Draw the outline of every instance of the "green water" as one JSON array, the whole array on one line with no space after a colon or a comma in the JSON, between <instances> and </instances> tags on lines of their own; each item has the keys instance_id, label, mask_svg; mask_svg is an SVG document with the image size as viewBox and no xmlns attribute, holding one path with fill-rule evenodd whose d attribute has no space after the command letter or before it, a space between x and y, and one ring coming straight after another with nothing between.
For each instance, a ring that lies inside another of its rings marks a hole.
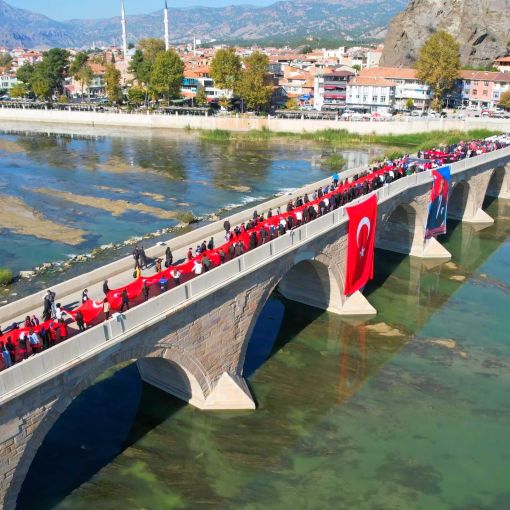
<instances>
[{"instance_id":1,"label":"green water","mask_svg":"<svg viewBox=\"0 0 510 510\"><path fill-rule=\"evenodd\" d=\"M497 219L496 224L479 232L459 224L444 242L455 263L429 268L393 254L377 252L376 279L364 293L380 313L368 323L349 322L272 296L251 338L245 371L258 405L257 411L204 413L185 405L140 382L133 364L108 376L77 399L52 430L36 458L23 489L19 509L106 509L278 509L443 510L502 510L510 508L510 318L510 203L494 202L486 210Z\"/></svg>"}]
</instances>

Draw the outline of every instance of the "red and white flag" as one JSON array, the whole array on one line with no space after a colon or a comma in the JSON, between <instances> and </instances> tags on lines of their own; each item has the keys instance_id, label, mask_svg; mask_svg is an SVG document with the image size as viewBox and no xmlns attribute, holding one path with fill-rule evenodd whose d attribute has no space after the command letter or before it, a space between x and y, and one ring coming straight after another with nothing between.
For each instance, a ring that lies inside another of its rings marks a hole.
<instances>
[{"instance_id":1,"label":"red and white flag","mask_svg":"<svg viewBox=\"0 0 510 510\"><path fill-rule=\"evenodd\" d=\"M374 262L374 253L377 213L377 198L375 194L360 203L346 208L349 217L348 238L347 264L344 295L350 295L362 288L373 276Z\"/></svg>"}]
</instances>

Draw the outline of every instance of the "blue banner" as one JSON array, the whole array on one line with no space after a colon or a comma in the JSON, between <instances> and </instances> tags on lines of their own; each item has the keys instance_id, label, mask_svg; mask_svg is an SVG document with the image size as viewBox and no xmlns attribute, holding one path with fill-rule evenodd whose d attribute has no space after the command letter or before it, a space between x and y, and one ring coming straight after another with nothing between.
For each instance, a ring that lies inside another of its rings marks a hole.
<instances>
[{"instance_id":1,"label":"blue banner","mask_svg":"<svg viewBox=\"0 0 510 510\"><path fill-rule=\"evenodd\" d=\"M432 171L433 182L430 199L427 222L425 236L426 239L440 235L445 234L447 230L446 222L447 218L447 212L448 198L450 183L450 166L448 165Z\"/></svg>"}]
</instances>

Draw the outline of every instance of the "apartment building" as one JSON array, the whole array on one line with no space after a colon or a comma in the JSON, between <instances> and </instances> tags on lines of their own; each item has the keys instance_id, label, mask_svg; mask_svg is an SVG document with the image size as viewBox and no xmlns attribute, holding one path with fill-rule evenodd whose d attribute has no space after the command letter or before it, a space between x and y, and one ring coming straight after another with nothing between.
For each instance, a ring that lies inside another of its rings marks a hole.
<instances>
[{"instance_id":1,"label":"apartment building","mask_svg":"<svg viewBox=\"0 0 510 510\"><path fill-rule=\"evenodd\" d=\"M423 110L429 108L432 95L430 87L417 79L415 70L410 68L376 67L377 68L364 69L360 71L359 77L381 78L395 82L395 101L394 108L398 110L404 110L409 100L413 100L414 108Z\"/></svg>"},{"instance_id":2,"label":"apartment building","mask_svg":"<svg viewBox=\"0 0 510 510\"><path fill-rule=\"evenodd\" d=\"M395 104L395 97L396 83L385 78L365 76L358 76L347 83L346 106L350 109L365 113L373 113L390 114L393 112Z\"/></svg>"},{"instance_id":3,"label":"apartment building","mask_svg":"<svg viewBox=\"0 0 510 510\"><path fill-rule=\"evenodd\" d=\"M319 73L314 78L314 104L316 109L321 111L340 110L344 109L346 105L347 91L347 82L355 76L353 72L342 70L333 70L329 69Z\"/></svg>"},{"instance_id":4,"label":"apartment building","mask_svg":"<svg viewBox=\"0 0 510 510\"><path fill-rule=\"evenodd\" d=\"M501 95L505 92L510 90L510 74L501 72L476 71L466 70L462 70L454 93L457 97L455 98L457 103L467 106L475 106L481 108L492 108L498 106Z\"/></svg>"}]
</instances>

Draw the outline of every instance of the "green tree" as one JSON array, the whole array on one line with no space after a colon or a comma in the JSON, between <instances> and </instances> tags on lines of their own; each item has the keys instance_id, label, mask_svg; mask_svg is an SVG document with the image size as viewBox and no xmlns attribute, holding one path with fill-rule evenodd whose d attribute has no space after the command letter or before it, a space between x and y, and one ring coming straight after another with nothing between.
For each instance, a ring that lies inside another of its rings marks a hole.
<instances>
[{"instance_id":1,"label":"green tree","mask_svg":"<svg viewBox=\"0 0 510 510\"><path fill-rule=\"evenodd\" d=\"M11 97L14 98L22 98L27 96L29 92L28 86L22 82L19 82L11 88L9 92Z\"/></svg>"},{"instance_id":2,"label":"green tree","mask_svg":"<svg viewBox=\"0 0 510 510\"><path fill-rule=\"evenodd\" d=\"M151 74L150 83L152 90L159 96L167 95L169 102L171 98L179 96L183 78L184 68L184 63L173 48L163 53L157 54Z\"/></svg>"},{"instance_id":3,"label":"green tree","mask_svg":"<svg viewBox=\"0 0 510 510\"><path fill-rule=\"evenodd\" d=\"M144 104L146 96L146 89L143 88L138 86L134 86L128 89L128 99L130 103L136 106L140 106L140 105Z\"/></svg>"},{"instance_id":4,"label":"green tree","mask_svg":"<svg viewBox=\"0 0 510 510\"><path fill-rule=\"evenodd\" d=\"M503 108L507 110L510 110L510 91L505 91L507 92L502 93L500 97L499 105Z\"/></svg>"},{"instance_id":5,"label":"green tree","mask_svg":"<svg viewBox=\"0 0 510 510\"><path fill-rule=\"evenodd\" d=\"M75 78L80 84L81 88L81 95L83 96L85 87L89 88L89 85L93 78L93 70L87 65L85 65L76 73Z\"/></svg>"},{"instance_id":6,"label":"green tree","mask_svg":"<svg viewBox=\"0 0 510 510\"><path fill-rule=\"evenodd\" d=\"M46 75L43 69L37 69L37 67L32 79L32 88L34 93L38 99L47 99L51 97L52 93L52 82L50 78Z\"/></svg>"},{"instance_id":7,"label":"green tree","mask_svg":"<svg viewBox=\"0 0 510 510\"><path fill-rule=\"evenodd\" d=\"M152 64L155 62L157 56L162 53L165 53L165 44L163 40L155 38L148 38L144 39L141 39L138 44L139 49L142 51L144 59Z\"/></svg>"},{"instance_id":8,"label":"green tree","mask_svg":"<svg viewBox=\"0 0 510 510\"><path fill-rule=\"evenodd\" d=\"M76 54L74 59L70 66L69 71L69 72L72 76L76 78L77 73L87 64L88 60L88 55L87 53L82 51Z\"/></svg>"},{"instance_id":9,"label":"green tree","mask_svg":"<svg viewBox=\"0 0 510 510\"><path fill-rule=\"evenodd\" d=\"M129 64L128 71L133 74L136 80L140 84L144 83L149 84L152 66L152 63L145 59L143 52L139 49L137 49L134 54Z\"/></svg>"},{"instance_id":10,"label":"green tree","mask_svg":"<svg viewBox=\"0 0 510 510\"><path fill-rule=\"evenodd\" d=\"M105 71L106 93L107 97L112 103L116 103L122 100L122 90L120 84L121 72L117 70L113 64L108 64Z\"/></svg>"},{"instance_id":11,"label":"green tree","mask_svg":"<svg viewBox=\"0 0 510 510\"><path fill-rule=\"evenodd\" d=\"M208 100L207 101L207 96L204 87L198 87L197 90L195 97L195 101L198 106L203 106L207 104Z\"/></svg>"},{"instance_id":12,"label":"green tree","mask_svg":"<svg viewBox=\"0 0 510 510\"><path fill-rule=\"evenodd\" d=\"M410 99L407 99L405 106L407 110L413 110L415 105L414 106L414 102L412 98L408 98Z\"/></svg>"},{"instance_id":13,"label":"green tree","mask_svg":"<svg viewBox=\"0 0 510 510\"><path fill-rule=\"evenodd\" d=\"M267 71L268 70L269 60L267 56L259 52L254 52L244 60L245 69L241 72L241 76L237 92L245 102L247 109L259 111L268 107L273 89L269 82Z\"/></svg>"},{"instance_id":14,"label":"green tree","mask_svg":"<svg viewBox=\"0 0 510 510\"><path fill-rule=\"evenodd\" d=\"M32 79L34 72L34 66L28 63L22 66L17 70L16 74L17 80L23 82L26 86L30 87L31 85Z\"/></svg>"},{"instance_id":15,"label":"green tree","mask_svg":"<svg viewBox=\"0 0 510 510\"><path fill-rule=\"evenodd\" d=\"M241 71L241 61L235 52L235 48L228 48L226 49L219 49L215 54L210 65L210 75L213 80L217 88L223 89L231 91L235 89L239 79Z\"/></svg>"},{"instance_id":16,"label":"green tree","mask_svg":"<svg viewBox=\"0 0 510 510\"><path fill-rule=\"evenodd\" d=\"M3 67L9 69L11 66L12 60L12 56L8 53L0 53L0 67Z\"/></svg>"},{"instance_id":17,"label":"green tree","mask_svg":"<svg viewBox=\"0 0 510 510\"><path fill-rule=\"evenodd\" d=\"M417 78L430 86L434 95L436 106L442 99L443 95L451 89L459 75L460 65L460 58L459 45L452 36L443 31L439 31L428 38L420 50L419 56L416 64Z\"/></svg>"},{"instance_id":18,"label":"green tree","mask_svg":"<svg viewBox=\"0 0 510 510\"><path fill-rule=\"evenodd\" d=\"M43 77L50 82L50 91L57 93L63 93L63 83L69 69L69 53L67 50L59 48L53 48L43 54L43 59L41 63L36 64L35 68L41 78Z\"/></svg>"}]
</instances>

